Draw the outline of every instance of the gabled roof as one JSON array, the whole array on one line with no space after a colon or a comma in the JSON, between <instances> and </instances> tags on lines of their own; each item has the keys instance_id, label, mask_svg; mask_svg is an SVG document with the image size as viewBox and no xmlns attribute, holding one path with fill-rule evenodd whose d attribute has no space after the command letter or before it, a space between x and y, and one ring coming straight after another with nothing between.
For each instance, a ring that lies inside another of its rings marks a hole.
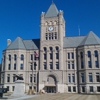
<instances>
[{"instance_id":1,"label":"gabled roof","mask_svg":"<svg viewBox=\"0 0 100 100\"><path fill-rule=\"evenodd\" d=\"M100 39L96 34L91 31L90 31L84 39L80 44L79 46L87 45L100 44Z\"/></svg>"},{"instance_id":2,"label":"gabled roof","mask_svg":"<svg viewBox=\"0 0 100 100\"><path fill-rule=\"evenodd\" d=\"M17 37L14 42L13 42L6 48L7 50L16 49L26 49L22 39L23 38Z\"/></svg>"},{"instance_id":3,"label":"gabled roof","mask_svg":"<svg viewBox=\"0 0 100 100\"><path fill-rule=\"evenodd\" d=\"M58 10L55 4L53 3L52 3L47 11L45 15L45 17L56 17L58 14Z\"/></svg>"}]
</instances>

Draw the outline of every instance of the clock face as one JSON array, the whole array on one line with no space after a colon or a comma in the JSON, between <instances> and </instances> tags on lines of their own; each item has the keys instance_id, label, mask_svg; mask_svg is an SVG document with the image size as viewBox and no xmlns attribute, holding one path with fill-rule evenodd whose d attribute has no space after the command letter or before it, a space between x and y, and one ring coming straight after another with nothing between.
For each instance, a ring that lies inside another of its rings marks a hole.
<instances>
[{"instance_id":1,"label":"clock face","mask_svg":"<svg viewBox=\"0 0 100 100\"><path fill-rule=\"evenodd\" d=\"M53 26L50 26L49 29L49 31L52 31L53 30Z\"/></svg>"}]
</instances>

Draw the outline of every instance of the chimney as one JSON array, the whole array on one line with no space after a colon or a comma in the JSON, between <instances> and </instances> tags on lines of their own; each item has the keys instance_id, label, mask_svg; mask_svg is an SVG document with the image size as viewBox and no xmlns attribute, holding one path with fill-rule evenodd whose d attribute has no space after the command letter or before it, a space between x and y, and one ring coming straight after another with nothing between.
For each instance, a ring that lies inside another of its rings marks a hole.
<instances>
[{"instance_id":1,"label":"chimney","mask_svg":"<svg viewBox=\"0 0 100 100\"><path fill-rule=\"evenodd\" d=\"M9 39L7 39L7 45L8 47L11 43L11 40Z\"/></svg>"}]
</instances>

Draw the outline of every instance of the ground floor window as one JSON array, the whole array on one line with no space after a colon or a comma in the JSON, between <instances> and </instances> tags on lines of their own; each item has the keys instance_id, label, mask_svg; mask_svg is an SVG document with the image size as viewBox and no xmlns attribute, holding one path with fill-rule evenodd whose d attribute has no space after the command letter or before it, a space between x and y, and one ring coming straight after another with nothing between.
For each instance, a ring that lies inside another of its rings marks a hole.
<instances>
[{"instance_id":1,"label":"ground floor window","mask_svg":"<svg viewBox=\"0 0 100 100\"><path fill-rule=\"evenodd\" d=\"M77 87L73 86L73 92L76 92L76 88Z\"/></svg>"},{"instance_id":2,"label":"ground floor window","mask_svg":"<svg viewBox=\"0 0 100 100\"><path fill-rule=\"evenodd\" d=\"M93 92L93 86L90 86L90 92Z\"/></svg>"},{"instance_id":3,"label":"ground floor window","mask_svg":"<svg viewBox=\"0 0 100 100\"><path fill-rule=\"evenodd\" d=\"M9 91L9 86L7 86L7 90Z\"/></svg>"},{"instance_id":4,"label":"ground floor window","mask_svg":"<svg viewBox=\"0 0 100 100\"><path fill-rule=\"evenodd\" d=\"M82 92L85 92L85 88L86 87L82 86Z\"/></svg>"},{"instance_id":5,"label":"ground floor window","mask_svg":"<svg viewBox=\"0 0 100 100\"><path fill-rule=\"evenodd\" d=\"M97 86L97 92L100 92L100 86Z\"/></svg>"},{"instance_id":6,"label":"ground floor window","mask_svg":"<svg viewBox=\"0 0 100 100\"><path fill-rule=\"evenodd\" d=\"M71 92L71 86L68 86L68 92Z\"/></svg>"},{"instance_id":7,"label":"ground floor window","mask_svg":"<svg viewBox=\"0 0 100 100\"><path fill-rule=\"evenodd\" d=\"M15 86L12 86L12 91L14 91Z\"/></svg>"},{"instance_id":8,"label":"ground floor window","mask_svg":"<svg viewBox=\"0 0 100 100\"><path fill-rule=\"evenodd\" d=\"M29 89L32 89L32 86L29 86Z\"/></svg>"}]
</instances>

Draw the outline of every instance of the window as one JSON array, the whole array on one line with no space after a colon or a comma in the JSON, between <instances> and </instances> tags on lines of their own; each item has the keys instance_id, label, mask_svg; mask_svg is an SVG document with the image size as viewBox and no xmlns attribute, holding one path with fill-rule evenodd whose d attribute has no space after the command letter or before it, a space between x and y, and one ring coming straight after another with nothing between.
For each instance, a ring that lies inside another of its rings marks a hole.
<instances>
[{"instance_id":1,"label":"window","mask_svg":"<svg viewBox=\"0 0 100 100\"><path fill-rule=\"evenodd\" d=\"M9 86L7 86L7 90L9 91Z\"/></svg>"},{"instance_id":2,"label":"window","mask_svg":"<svg viewBox=\"0 0 100 100\"><path fill-rule=\"evenodd\" d=\"M72 63L72 69L74 69L74 63Z\"/></svg>"},{"instance_id":3,"label":"window","mask_svg":"<svg viewBox=\"0 0 100 100\"><path fill-rule=\"evenodd\" d=\"M98 57L98 51L96 49L94 52L95 57Z\"/></svg>"},{"instance_id":4,"label":"window","mask_svg":"<svg viewBox=\"0 0 100 100\"><path fill-rule=\"evenodd\" d=\"M70 53L66 54L68 55L68 59L70 59Z\"/></svg>"},{"instance_id":5,"label":"window","mask_svg":"<svg viewBox=\"0 0 100 100\"><path fill-rule=\"evenodd\" d=\"M45 48L44 46L44 52L48 51L47 50L46 46Z\"/></svg>"},{"instance_id":6,"label":"window","mask_svg":"<svg viewBox=\"0 0 100 100\"><path fill-rule=\"evenodd\" d=\"M51 33L49 33L49 40L51 40Z\"/></svg>"},{"instance_id":7,"label":"window","mask_svg":"<svg viewBox=\"0 0 100 100\"><path fill-rule=\"evenodd\" d=\"M36 75L34 73L34 82L36 82Z\"/></svg>"},{"instance_id":8,"label":"window","mask_svg":"<svg viewBox=\"0 0 100 100\"><path fill-rule=\"evenodd\" d=\"M97 92L100 92L100 86L97 86Z\"/></svg>"},{"instance_id":9,"label":"window","mask_svg":"<svg viewBox=\"0 0 100 100\"><path fill-rule=\"evenodd\" d=\"M89 73L89 82L93 82L92 75L92 73Z\"/></svg>"},{"instance_id":10,"label":"window","mask_svg":"<svg viewBox=\"0 0 100 100\"><path fill-rule=\"evenodd\" d=\"M30 68L30 70L33 70L33 65L31 63Z\"/></svg>"},{"instance_id":11,"label":"window","mask_svg":"<svg viewBox=\"0 0 100 100\"><path fill-rule=\"evenodd\" d=\"M11 70L11 64L8 64L8 70Z\"/></svg>"},{"instance_id":12,"label":"window","mask_svg":"<svg viewBox=\"0 0 100 100\"><path fill-rule=\"evenodd\" d=\"M59 59L59 53L56 53L56 59Z\"/></svg>"},{"instance_id":13,"label":"window","mask_svg":"<svg viewBox=\"0 0 100 100\"><path fill-rule=\"evenodd\" d=\"M85 88L86 87L82 86L82 92L85 92Z\"/></svg>"},{"instance_id":14,"label":"window","mask_svg":"<svg viewBox=\"0 0 100 100\"><path fill-rule=\"evenodd\" d=\"M88 61L88 67L91 68L92 68L91 61Z\"/></svg>"},{"instance_id":15,"label":"window","mask_svg":"<svg viewBox=\"0 0 100 100\"><path fill-rule=\"evenodd\" d=\"M51 34L52 36L51 37L53 41L53 33Z\"/></svg>"},{"instance_id":16,"label":"window","mask_svg":"<svg viewBox=\"0 0 100 100\"><path fill-rule=\"evenodd\" d=\"M56 62L56 69L59 69L59 62Z\"/></svg>"},{"instance_id":17,"label":"window","mask_svg":"<svg viewBox=\"0 0 100 100\"><path fill-rule=\"evenodd\" d=\"M71 76L72 75L68 74L68 82L71 83Z\"/></svg>"},{"instance_id":18,"label":"window","mask_svg":"<svg viewBox=\"0 0 100 100\"><path fill-rule=\"evenodd\" d=\"M100 78L99 73L96 73L96 82L100 82Z\"/></svg>"},{"instance_id":19,"label":"window","mask_svg":"<svg viewBox=\"0 0 100 100\"><path fill-rule=\"evenodd\" d=\"M72 74L72 81L74 84L75 80L75 74Z\"/></svg>"},{"instance_id":20,"label":"window","mask_svg":"<svg viewBox=\"0 0 100 100\"><path fill-rule=\"evenodd\" d=\"M47 66L45 61L44 64L44 69L47 69Z\"/></svg>"},{"instance_id":21,"label":"window","mask_svg":"<svg viewBox=\"0 0 100 100\"><path fill-rule=\"evenodd\" d=\"M45 37L45 39L48 40L48 34L46 32Z\"/></svg>"},{"instance_id":22,"label":"window","mask_svg":"<svg viewBox=\"0 0 100 100\"><path fill-rule=\"evenodd\" d=\"M81 81L83 84L84 80L84 73L81 73Z\"/></svg>"},{"instance_id":23,"label":"window","mask_svg":"<svg viewBox=\"0 0 100 100\"><path fill-rule=\"evenodd\" d=\"M46 54L44 54L44 60L46 60Z\"/></svg>"},{"instance_id":24,"label":"window","mask_svg":"<svg viewBox=\"0 0 100 100\"><path fill-rule=\"evenodd\" d=\"M34 70L36 70L36 66L34 66Z\"/></svg>"},{"instance_id":25,"label":"window","mask_svg":"<svg viewBox=\"0 0 100 100\"><path fill-rule=\"evenodd\" d=\"M89 51L87 51L88 57L91 57L91 52Z\"/></svg>"},{"instance_id":26,"label":"window","mask_svg":"<svg viewBox=\"0 0 100 100\"><path fill-rule=\"evenodd\" d=\"M11 55L8 55L9 59L8 57L9 61L11 61Z\"/></svg>"},{"instance_id":27,"label":"window","mask_svg":"<svg viewBox=\"0 0 100 100\"><path fill-rule=\"evenodd\" d=\"M32 74L30 74L30 82L32 82Z\"/></svg>"},{"instance_id":28,"label":"window","mask_svg":"<svg viewBox=\"0 0 100 100\"><path fill-rule=\"evenodd\" d=\"M95 61L95 64L96 68L99 68L99 62L97 61Z\"/></svg>"},{"instance_id":29,"label":"window","mask_svg":"<svg viewBox=\"0 0 100 100\"><path fill-rule=\"evenodd\" d=\"M85 68L84 67L84 64L82 60L81 62L81 69Z\"/></svg>"},{"instance_id":30,"label":"window","mask_svg":"<svg viewBox=\"0 0 100 100\"><path fill-rule=\"evenodd\" d=\"M8 74L7 77L7 82L10 82L10 74Z\"/></svg>"},{"instance_id":31,"label":"window","mask_svg":"<svg viewBox=\"0 0 100 100\"><path fill-rule=\"evenodd\" d=\"M72 59L74 59L74 53L72 53Z\"/></svg>"},{"instance_id":32,"label":"window","mask_svg":"<svg viewBox=\"0 0 100 100\"><path fill-rule=\"evenodd\" d=\"M33 60L33 54L31 54L30 57L31 60Z\"/></svg>"},{"instance_id":33,"label":"window","mask_svg":"<svg viewBox=\"0 0 100 100\"><path fill-rule=\"evenodd\" d=\"M50 58L52 61L53 56L51 52L50 54Z\"/></svg>"},{"instance_id":34,"label":"window","mask_svg":"<svg viewBox=\"0 0 100 100\"><path fill-rule=\"evenodd\" d=\"M56 51L59 51L59 47L57 45L56 47Z\"/></svg>"},{"instance_id":35,"label":"window","mask_svg":"<svg viewBox=\"0 0 100 100\"><path fill-rule=\"evenodd\" d=\"M14 63L14 70L16 70L16 63Z\"/></svg>"},{"instance_id":36,"label":"window","mask_svg":"<svg viewBox=\"0 0 100 100\"><path fill-rule=\"evenodd\" d=\"M34 56L34 60L37 60L37 58L38 57Z\"/></svg>"},{"instance_id":37,"label":"window","mask_svg":"<svg viewBox=\"0 0 100 100\"><path fill-rule=\"evenodd\" d=\"M15 86L12 86L12 91L14 91Z\"/></svg>"},{"instance_id":38,"label":"window","mask_svg":"<svg viewBox=\"0 0 100 100\"><path fill-rule=\"evenodd\" d=\"M88 87L90 88L90 92L93 92L93 86Z\"/></svg>"},{"instance_id":39,"label":"window","mask_svg":"<svg viewBox=\"0 0 100 100\"><path fill-rule=\"evenodd\" d=\"M21 54L21 60L24 60L24 56L25 55Z\"/></svg>"},{"instance_id":40,"label":"window","mask_svg":"<svg viewBox=\"0 0 100 100\"><path fill-rule=\"evenodd\" d=\"M20 70L23 70L24 68L23 64L20 64Z\"/></svg>"},{"instance_id":41,"label":"window","mask_svg":"<svg viewBox=\"0 0 100 100\"><path fill-rule=\"evenodd\" d=\"M80 52L81 60L83 57L83 52Z\"/></svg>"},{"instance_id":42,"label":"window","mask_svg":"<svg viewBox=\"0 0 100 100\"><path fill-rule=\"evenodd\" d=\"M14 60L17 60L17 56L18 55L14 54Z\"/></svg>"},{"instance_id":43,"label":"window","mask_svg":"<svg viewBox=\"0 0 100 100\"><path fill-rule=\"evenodd\" d=\"M57 39L57 33L55 31L54 35L54 39Z\"/></svg>"},{"instance_id":44,"label":"window","mask_svg":"<svg viewBox=\"0 0 100 100\"><path fill-rule=\"evenodd\" d=\"M50 64L50 69L53 69L53 65L51 61Z\"/></svg>"},{"instance_id":45,"label":"window","mask_svg":"<svg viewBox=\"0 0 100 100\"><path fill-rule=\"evenodd\" d=\"M68 69L70 69L70 62L68 62Z\"/></svg>"},{"instance_id":46,"label":"window","mask_svg":"<svg viewBox=\"0 0 100 100\"><path fill-rule=\"evenodd\" d=\"M73 86L73 92L76 92L76 88L77 87Z\"/></svg>"},{"instance_id":47,"label":"window","mask_svg":"<svg viewBox=\"0 0 100 100\"><path fill-rule=\"evenodd\" d=\"M13 82L15 82L16 78L14 73L13 76Z\"/></svg>"},{"instance_id":48,"label":"window","mask_svg":"<svg viewBox=\"0 0 100 100\"><path fill-rule=\"evenodd\" d=\"M71 92L71 86L68 86L68 92Z\"/></svg>"},{"instance_id":49,"label":"window","mask_svg":"<svg viewBox=\"0 0 100 100\"><path fill-rule=\"evenodd\" d=\"M53 50L53 48L52 47L49 48L50 50L51 53Z\"/></svg>"}]
</instances>

